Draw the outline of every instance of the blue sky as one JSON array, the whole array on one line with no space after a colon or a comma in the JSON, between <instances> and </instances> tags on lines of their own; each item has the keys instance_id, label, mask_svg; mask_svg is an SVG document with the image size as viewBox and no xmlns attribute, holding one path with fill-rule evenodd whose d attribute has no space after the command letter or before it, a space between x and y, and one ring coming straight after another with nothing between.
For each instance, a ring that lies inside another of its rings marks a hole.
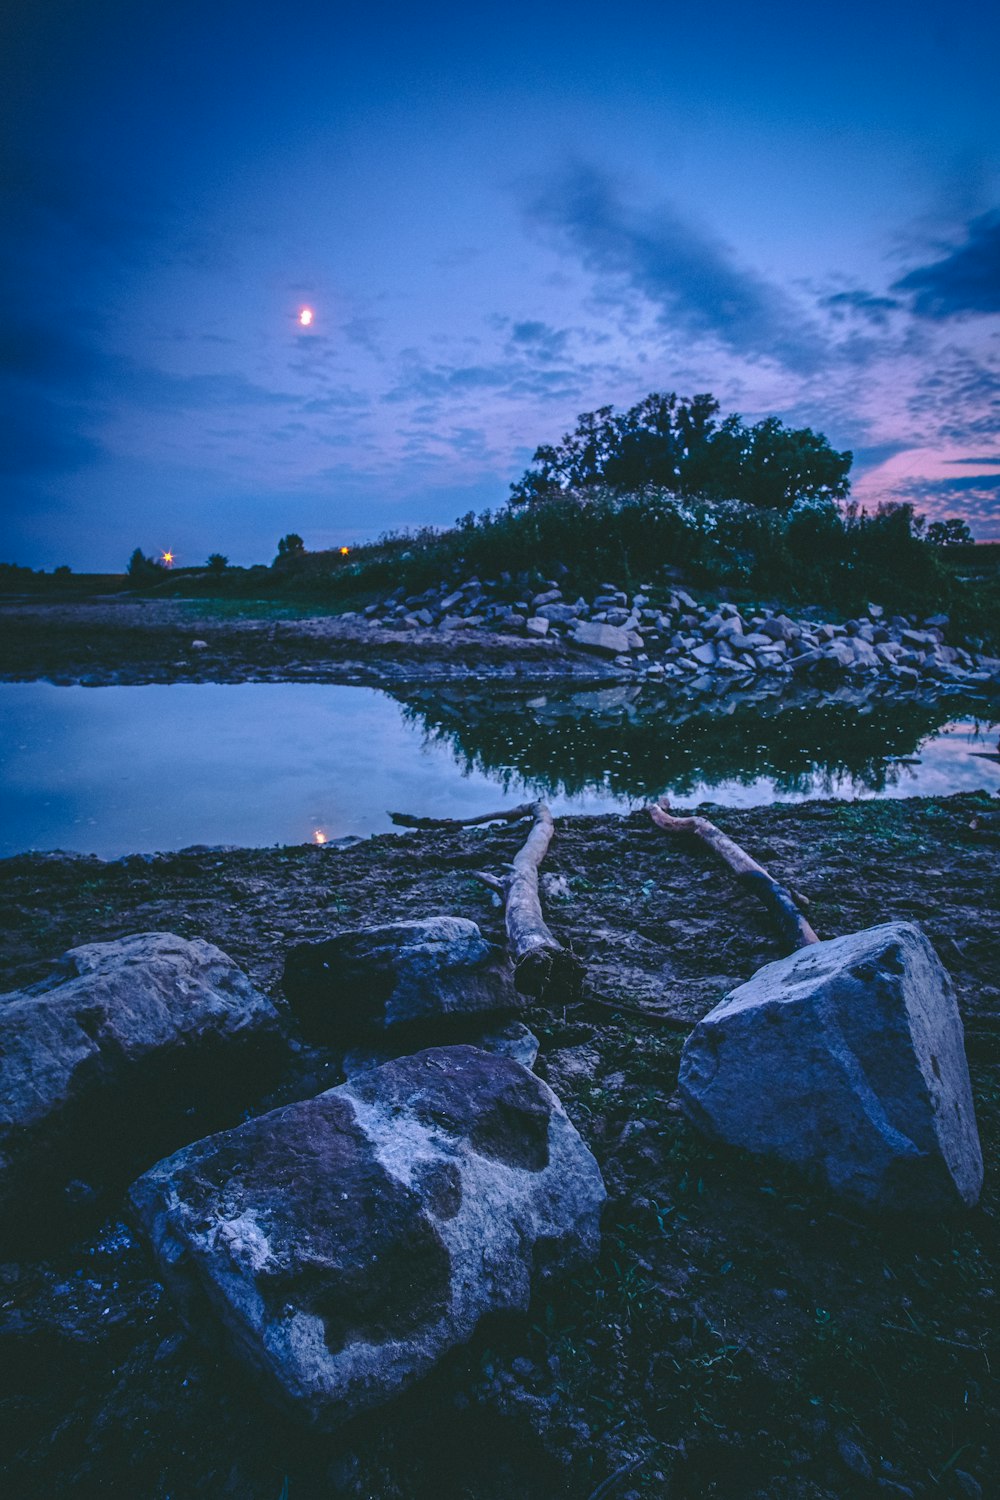
<instances>
[{"instance_id":1,"label":"blue sky","mask_svg":"<svg viewBox=\"0 0 1000 1500\"><path fill-rule=\"evenodd\" d=\"M136 544L195 564L217 549L239 563L271 558L278 536L294 528L313 546L334 545L500 503L539 442L556 440L583 409L630 403L652 390L713 391L727 409L814 426L856 453L855 493L865 500L912 498L930 515L965 514L979 537L1000 536L1000 137L995 69L1000 19L980 4L708 7L513 4L350 7L288 0L284 4L37 0L0 22L0 405L3 505L0 558L39 566L120 567ZM308 332L295 321L302 304L316 309Z\"/></svg>"}]
</instances>

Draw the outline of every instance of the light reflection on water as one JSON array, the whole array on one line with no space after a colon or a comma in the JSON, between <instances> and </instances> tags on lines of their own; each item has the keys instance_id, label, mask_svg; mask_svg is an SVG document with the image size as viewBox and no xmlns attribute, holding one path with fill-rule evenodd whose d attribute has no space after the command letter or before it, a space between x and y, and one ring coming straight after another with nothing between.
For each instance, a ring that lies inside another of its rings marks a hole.
<instances>
[{"instance_id":1,"label":"light reflection on water","mask_svg":"<svg viewBox=\"0 0 1000 1500\"><path fill-rule=\"evenodd\" d=\"M835 694L805 703L735 702L700 708L632 687L587 693L409 693L406 706L376 689L318 684L183 684L89 689L20 682L0 685L0 854L59 847L111 857L133 851L180 848L194 843L252 845L314 841L389 830L388 809L452 817L469 816L545 793L555 813L613 811L665 792L687 807L705 799L736 806L820 796L941 795L962 790L1000 791L1000 763L984 756L996 750L996 732L949 707L880 700L873 705Z\"/></svg>"}]
</instances>

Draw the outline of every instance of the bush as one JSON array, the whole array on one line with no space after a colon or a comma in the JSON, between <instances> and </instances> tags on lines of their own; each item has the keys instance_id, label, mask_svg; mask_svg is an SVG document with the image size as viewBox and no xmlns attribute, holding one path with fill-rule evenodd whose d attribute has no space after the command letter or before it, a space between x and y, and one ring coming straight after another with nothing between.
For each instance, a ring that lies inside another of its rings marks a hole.
<instances>
[{"instance_id":1,"label":"bush","mask_svg":"<svg viewBox=\"0 0 1000 1500\"><path fill-rule=\"evenodd\" d=\"M157 580L163 576L164 570L160 564L151 557L146 556L138 546L132 553L127 566L127 572L129 577L138 582L147 582Z\"/></svg>"}]
</instances>

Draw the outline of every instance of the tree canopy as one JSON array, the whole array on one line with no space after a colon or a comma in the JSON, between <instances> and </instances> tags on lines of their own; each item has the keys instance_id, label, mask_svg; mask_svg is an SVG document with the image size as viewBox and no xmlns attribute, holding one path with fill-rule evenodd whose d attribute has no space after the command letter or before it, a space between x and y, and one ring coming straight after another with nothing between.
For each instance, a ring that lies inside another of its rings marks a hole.
<instances>
[{"instance_id":1,"label":"tree canopy","mask_svg":"<svg viewBox=\"0 0 1000 1500\"><path fill-rule=\"evenodd\" d=\"M620 415L610 405L580 416L574 432L564 435L560 444L539 446L526 473L512 486L511 503L528 504L601 484L623 493L656 485L684 497L740 500L759 507L787 511L799 500L824 501L844 498L849 493L852 453L833 450L825 436L809 428L791 429L774 416L748 427L736 413L719 421L720 404L708 393L689 398L653 393Z\"/></svg>"}]
</instances>

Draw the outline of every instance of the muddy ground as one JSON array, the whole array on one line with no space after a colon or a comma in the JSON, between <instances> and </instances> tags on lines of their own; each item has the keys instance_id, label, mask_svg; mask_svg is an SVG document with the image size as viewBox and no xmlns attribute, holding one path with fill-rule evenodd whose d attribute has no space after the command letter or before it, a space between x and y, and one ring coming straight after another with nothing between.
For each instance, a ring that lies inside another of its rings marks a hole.
<instances>
[{"instance_id":1,"label":"muddy ground","mask_svg":"<svg viewBox=\"0 0 1000 1500\"><path fill-rule=\"evenodd\" d=\"M920 922L954 978L963 1015L988 1175L979 1209L942 1222L874 1221L787 1175L706 1145L680 1116L672 1096L685 1027L779 950L763 911L705 856L667 841L641 815L560 821L547 869L565 878L547 900L551 922L588 964L585 998L564 1011L531 1010L524 1016L542 1041L540 1068L601 1162L610 1193L600 1263L539 1296L528 1315L492 1324L401 1402L328 1438L311 1437L265 1407L225 1360L183 1327L113 1196L78 1239L51 1243L44 1258L0 1265L0 1466L7 1494L301 1500L346 1496L388 1500L598 1500L602 1497L990 1497L1000 1493L998 1146L1000 1142L1000 927L996 921L1000 807L984 794L939 800L811 804L719 813L719 822L771 869L810 898L812 924L826 937L895 917ZM283 1006L279 980L286 946L362 923L445 911L470 916L499 939L502 915L470 871L503 868L520 840L516 829L377 836L352 847L189 852L116 861L35 855L0 862L5 919L0 949L4 989L33 981L69 945L163 928L217 941ZM299 1051L260 1109L340 1080L336 1052ZM197 1139L205 1122L193 1114L185 1134Z\"/></svg>"},{"instance_id":2,"label":"muddy ground","mask_svg":"<svg viewBox=\"0 0 1000 1500\"><path fill-rule=\"evenodd\" d=\"M267 601L243 604L99 597L68 604L0 600L0 681L44 678L63 683L80 682L93 686L181 681L310 681L389 686L397 682L537 682L559 677L599 682L623 677L622 671L599 657L553 640L537 640L471 629L394 631L322 614L307 615Z\"/></svg>"}]
</instances>

